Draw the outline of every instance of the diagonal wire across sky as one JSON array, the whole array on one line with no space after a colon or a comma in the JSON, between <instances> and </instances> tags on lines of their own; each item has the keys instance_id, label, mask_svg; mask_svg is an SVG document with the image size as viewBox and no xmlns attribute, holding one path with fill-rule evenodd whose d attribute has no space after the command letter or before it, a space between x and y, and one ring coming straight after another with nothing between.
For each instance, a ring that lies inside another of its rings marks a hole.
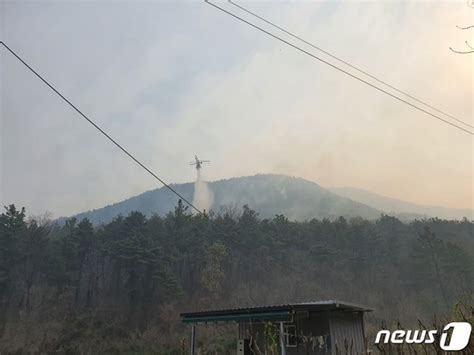
<instances>
[{"instance_id":1,"label":"diagonal wire across sky","mask_svg":"<svg viewBox=\"0 0 474 355\"><path fill-rule=\"evenodd\" d=\"M405 104L429 116L472 136L474 132L438 115L431 112L419 106L368 81L320 57L319 57L295 44L290 42L275 34L236 14L208 0L204 0L207 4L236 19L273 38L299 51L304 54L309 56L318 61L356 80ZM287 33L291 32L284 30L281 26L273 25ZM465 125L472 127L471 125L456 118L460 122ZM411 96L400 90L395 89L407 96ZM427 106L431 106L417 99L415 99ZM450 117L455 117L452 115L442 113ZM231 2L229 2L235 6L239 6ZM308 41L302 40L306 43L310 43ZM354 66L358 71L363 72L358 69ZM342 61L338 57L337 60Z\"/></svg>"},{"instance_id":2,"label":"diagonal wire across sky","mask_svg":"<svg viewBox=\"0 0 474 355\"><path fill-rule=\"evenodd\" d=\"M1 40L0 44L12 55L38 78L72 108L84 119L96 129L105 137L131 159L164 186L197 212L202 214L203 212L150 169L114 138L84 113L32 67L18 54ZM474 136L473 132L422 108L363 79L321 58L286 40L231 12L207 0L205 0L206 3L260 31L273 38L335 69L381 92L426 114L466 133ZM361 73L422 104L471 128L474 128L473 126L449 114L444 112L425 102L387 83L328 52L309 42L287 30L233 2L229 0L231 4L282 31L341 62L347 65Z\"/></svg>"},{"instance_id":3,"label":"diagonal wire across sky","mask_svg":"<svg viewBox=\"0 0 474 355\"><path fill-rule=\"evenodd\" d=\"M137 164L183 201L198 213L204 213L177 191L168 183L161 178L143 163L131 153L114 138L84 113L41 75L27 63L14 51L1 40L0 44L11 54L37 77L71 107L83 118L124 153Z\"/></svg>"},{"instance_id":4,"label":"diagonal wire across sky","mask_svg":"<svg viewBox=\"0 0 474 355\"><path fill-rule=\"evenodd\" d=\"M429 108L450 118L474 130L474 125L468 123L446 112L439 109L423 100L417 98L411 94L405 91L400 89L368 72L331 53L317 45L304 39L299 35L296 34L257 14L231 0L228 0L230 4L266 23L279 30L304 43L334 59L346 65L364 75L402 94L415 101L424 105Z\"/></svg>"}]
</instances>

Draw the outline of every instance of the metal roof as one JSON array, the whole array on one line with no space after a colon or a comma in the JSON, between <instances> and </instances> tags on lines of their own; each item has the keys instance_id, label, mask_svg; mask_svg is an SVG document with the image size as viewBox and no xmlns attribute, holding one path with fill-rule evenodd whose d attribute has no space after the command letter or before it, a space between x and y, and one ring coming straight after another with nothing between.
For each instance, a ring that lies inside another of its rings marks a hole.
<instances>
[{"instance_id":1,"label":"metal roof","mask_svg":"<svg viewBox=\"0 0 474 355\"><path fill-rule=\"evenodd\" d=\"M327 300L323 301L316 301L297 303L293 303L277 305L270 305L251 307L214 310L195 312L180 313L180 316L183 323L213 322L224 321L268 321L272 320L277 321L283 321L290 320L293 314L298 311L335 311L358 312L369 312L373 309L357 304L335 300Z\"/></svg>"}]
</instances>

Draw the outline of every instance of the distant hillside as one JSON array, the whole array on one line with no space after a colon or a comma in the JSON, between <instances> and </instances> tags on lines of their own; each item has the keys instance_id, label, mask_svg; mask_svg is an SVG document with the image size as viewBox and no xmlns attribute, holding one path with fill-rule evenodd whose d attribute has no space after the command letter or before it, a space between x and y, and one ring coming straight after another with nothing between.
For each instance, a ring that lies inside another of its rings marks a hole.
<instances>
[{"instance_id":1,"label":"distant hillside","mask_svg":"<svg viewBox=\"0 0 474 355\"><path fill-rule=\"evenodd\" d=\"M279 175L257 175L248 177L232 178L208 183L209 188L212 192L214 197L213 210L219 211L222 206L228 206L240 208L245 204L259 213L262 218L271 218L277 214L283 214L293 220L308 220L314 218L335 218L343 216L348 218L358 216L370 219L378 218L382 212L374 208L338 195L314 183L300 178L296 178ZM140 211L146 215L150 215L155 213L163 215L173 210L177 203L177 197L165 188L148 191L120 202L98 209L82 213L75 216L80 219L87 218L94 224L99 224L108 222L118 215L127 215L132 211ZM191 201L193 197L194 183L172 185L174 189Z\"/></svg>"},{"instance_id":2,"label":"distant hillside","mask_svg":"<svg viewBox=\"0 0 474 355\"><path fill-rule=\"evenodd\" d=\"M391 198L379 195L369 191L348 187L339 187L337 188L329 188L329 190L341 196L349 198L352 200L365 204L389 214L393 214L402 219L410 219L424 217L437 217L441 219L462 219L464 216L470 220L474 219L474 211L467 209L456 209L433 206L427 206L419 205L401 200Z\"/></svg>"}]
</instances>

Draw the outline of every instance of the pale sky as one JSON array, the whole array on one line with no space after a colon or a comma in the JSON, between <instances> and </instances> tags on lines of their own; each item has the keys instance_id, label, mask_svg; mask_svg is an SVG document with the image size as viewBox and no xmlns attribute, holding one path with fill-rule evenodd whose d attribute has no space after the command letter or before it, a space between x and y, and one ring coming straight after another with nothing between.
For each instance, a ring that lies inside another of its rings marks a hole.
<instances>
[{"instance_id":1,"label":"pale sky","mask_svg":"<svg viewBox=\"0 0 474 355\"><path fill-rule=\"evenodd\" d=\"M352 186L416 203L473 209L474 171L474 142L472 137L392 99L314 60L199 1L186 2L168 1L127 2L107 1L0 1L1 39L63 92L68 98L167 182L193 182L195 172L188 164L195 154L213 162L205 171L209 180L265 173L278 173L305 178L325 186ZM464 40L474 41L474 31L462 31L455 27L474 23L474 12L462 1L349 1L345 2L245 1L240 3L338 56L468 122L473 125L473 81L474 55L457 55L450 52L449 46L465 50ZM161 185L121 153L4 50L0 48L1 84L0 203L25 206L32 215L50 211L56 217L101 207ZM241 14L227 2L219 2L222 6Z\"/></svg>"}]
</instances>

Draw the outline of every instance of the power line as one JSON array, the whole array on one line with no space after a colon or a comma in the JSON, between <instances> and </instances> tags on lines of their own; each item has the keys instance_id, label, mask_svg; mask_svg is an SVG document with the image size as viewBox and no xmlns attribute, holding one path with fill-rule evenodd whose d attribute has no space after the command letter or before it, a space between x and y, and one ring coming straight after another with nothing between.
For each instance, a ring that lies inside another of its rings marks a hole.
<instances>
[{"instance_id":1,"label":"power line","mask_svg":"<svg viewBox=\"0 0 474 355\"><path fill-rule=\"evenodd\" d=\"M0 43L24 65L32 72L51 89L84 118L95 128L101 132L104 136L121 150L130 158L166 187L180 198L196 211L201 214L204 213L200 210L174 189L168 184L160 178L136 158L94 122L89 118L65 97L29 65L17 54L2 41ZM250 254L256 251L243 245L238 245L237 242L230 238L225 240L232 242L239 248L243 249ZM226 234L221 226L215 222L214 226L219 234L219 232Z\"/></svg>"},{"instance_id":2,"label":"power line","mask_svg":"<svg viewBox=\"0 0 474 355\"><path fill-rule=\"evenodd\" d=\"M190 202L167 183L160 178L136 158L130 153L120 144L88 117L73 104L51 84L47 81L29 65L16 53L1 40L0 44L4 46L7 50L32 72L52 90L85 119L95 128L101 132L105 137L126 154L130 158L166 187L197 212L202 214L204 213ZM240 249L244 249L247 253L251 254L255 252L255 250L249 248L244 245L238 245L237 242L232 239L228 238L224 239L231 242ZM218 233L226 234L223 227L216 223L213 224Z\"/></svg>"},{"instance_id":3,"label":"power line","mask_svg":"<svg viewBox=\"0 0 474 355\"><path fill-rule=\"evenodd\" d=\"M142 163L130 153L120 144L88 117L72 103L51 84L38 73L29 65L14 51L1 40L0 44L4 46L9 52L33 73L52 90L87 121L130 158L141 167L187 204L197 212L203 215L203 212L195 206L163 180L160 178ZM233 239L227 238L225 240L233 242L235 246L246 251L250 255L256 252L255 250L247 247L243 244L239 245ZM214 221L214 226L218 233L226 234L223 228ZM274 261L273 261L276 266L282 266ZM286 265L287 269L290 266Z\"/></svg>"},{"instance_id":4,"label":"power line","mask_svg":"<svg viewBox=\"0 0 474 355\"><path fill-rule=\"evenodd\" d=\"M442 114L462 124L471 128L474 128L474 126L456 117L437 108L426 102L421 100L406 92L401 90L369 73L332 54L318 46L291 32L283 28L253 12L242 6L236 3L231 0L228 0L231 4L249 14L280 30L281 31L295 38L317 50L346 65L357 71L390 88L412 99L413 100L426 106L437 112Z\"/></svg>"},{"instance_id":5,"label":"power line","mask_svg":"<svg viewBox=\"0 0 474 355\"><path fill-rule=\"evenodd\" d=\"M388 95L393 98L414 108L428 115L460 130L470 135L474 135L474 133L428 111L416 105L369 82L337 66L307 51L264 29L221 7L207 0L203 0L208 4L229 15L239 20L260 31L277 40L321 62L355 79L379 91Z\"/></svg>"},{"instance_id":6,"label":"power line","mask_svg":"<svg viewBox=\"0 0 474 355\"><path fill-rule=\"evenodd\" d=\"M8 46L2 41L0 41L0 45L1 44L17 59L41 80L45 84L78 113L111 142L130 158L141 167L162 184L182 200L196 211L202 214L202 212L195 206L179 193L171 186L159 177L154 173L140 161L136 158L126 149L93 121L80 110L72 103L52 85L45 79L39 74L29 65L16 53Z\"/></svg>"}]
</instances>

